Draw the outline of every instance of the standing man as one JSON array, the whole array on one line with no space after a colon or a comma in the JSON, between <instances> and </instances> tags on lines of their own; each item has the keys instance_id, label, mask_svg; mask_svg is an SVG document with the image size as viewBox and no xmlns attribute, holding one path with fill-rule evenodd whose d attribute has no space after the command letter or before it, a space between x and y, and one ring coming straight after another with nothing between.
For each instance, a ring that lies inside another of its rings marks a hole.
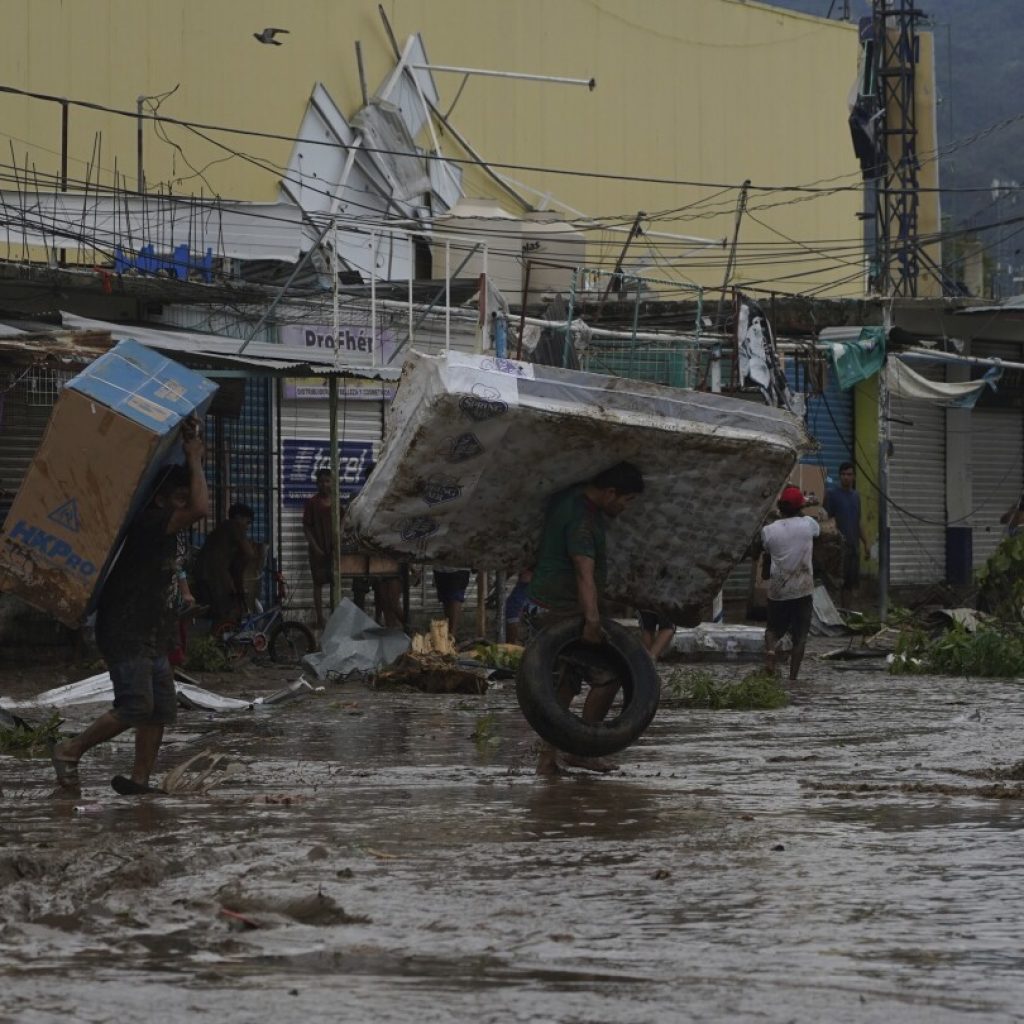
<instances>
[{"instance_id":1,"label":"standing man","mask_svg":"<svg viewBox=\"0 0 1024 1024\"><path fill-rule=\"evenodd\" d=\"M521 619L525 642L552 620L582 614L584 622L582 638L591 644L601 644L603 637L598 603L606 581L606 523L626 510L635 497L645 489L641 471L631 463L621 462L598 474L590 482L568 488L553 497L547 509L538 555L528 590L528 602ZM610 710L620 684L614 677L597 685L593 678L582 712L584 722L600 723ZM546 742L541 750L536 773L546 775L559 774L558 752ZM561 759L568 765L598 771L611 771L614 766L601 758L583 758L562 754ZM558 700L567 709L581 686L568 681L559 689Z\"/></svg>"},{"instance_id":2,"label":"standing man","mask_svg":"<svg viewBox=\"0 0 1024 1024\"><path fill-rule=\"evenodd\" d=\"M317 629L322 630L325 625L322 598L322 588L332 583L332 563L333 543L331 498L332 494L333 478L330 468L322 468L316 472L316 493L306 501L303 512L303 531L307 541L309 564L312 576L314 608Z\"/></svg>"},{"instance_id":3,"label":"standing man","mask_svg":"<svg viewBox=\"0 0 1024 1024\"><path fill-rule=\"evenodd\" d=\"M210 607L210 616L215 624L239 620L248 609L245 594L245 571L255 557L255 550L248 536L254 516L251 506L238 503L229 507L227 519L221 523L209 534L197 559L196 576L201 597Z\"/></svg>"},{"instance_id":4,"label":"standing man","mask_svg":"<svg viewBox=\"0 0 1024 1024\"><path fill-rule=\"evenodd\" d=\"M803 658L812 615L814 586L812 563L813 541L821 531L816 519L802 515L804 496L799 487L789 486L783 490L778 503L781 518L762 529L762 543L771 561L771 571L767 591L767 625L765 633L765 658L767 670L774 675L779 644L787 632L792 636L789 679L795 682Z\"/></svg>"},{"instance_id":5,"label":"standing man","mask_svg":"<svg viewBox=\"0 0 1024 1024\"><path fill-rule=\"evenodd\" d=\"M79 790L78 761L89 749L131 728L135 728L135 757L130 777L115 775L110 784L121 796L160 792L149 785L165 727L175 722L177 699L168 653L173 648L177 621L177 534L208 514L208 491L202 462L204 449L197 422L189 419L183 427L185 464L171 467L157 487L150 504L133 520L111 573L103 585L98 606L96 630L97 644L108 666L114 690L114 705L80 735L56 745L51 753L59 787L73 792Z\"/></svg>"},{"instance_id":6,"label":"standing man","mask_svg":"<svg viewBox=\"0 0 1024 1024\"><path fill-rule=\"evenodd\" d=\"M843 554L843 577L840 601L842 608L849 608L851 598L858 589L860 580L860 547L863 547L865 559L870 558L870 546L861 523L861 507L859 494L855 488L855 472L851 462L843 462L839 468L840 487L827 490L823 507L827 514L835 519L837 527L844 539Z\"/></svg>"}]
</instances>

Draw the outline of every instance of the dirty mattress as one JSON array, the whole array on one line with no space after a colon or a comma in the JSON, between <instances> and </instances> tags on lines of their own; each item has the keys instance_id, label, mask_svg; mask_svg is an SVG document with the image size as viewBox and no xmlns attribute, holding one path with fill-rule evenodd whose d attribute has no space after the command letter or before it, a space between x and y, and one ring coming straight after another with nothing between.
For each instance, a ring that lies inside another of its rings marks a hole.
<instances>
[{"instance_id":1,"label":"dirty mattress","mask_svg":"<svg viewBox=\"0 0 1024 1024\"><path fill-rule=\"evenodd\" d=\"M452 353L440 356L411 355L402 374L379 463L346 515L346 530L359 544L419 561L515 571L531 565L549 498L561 489L586 480L620 460L632 461L643 471L646 492L608 527L609 599L656 609L681 621L711 600L744 552L808 441L802 422L788 412L738 398L484 356Z\"/></svg>"}]
</instances>

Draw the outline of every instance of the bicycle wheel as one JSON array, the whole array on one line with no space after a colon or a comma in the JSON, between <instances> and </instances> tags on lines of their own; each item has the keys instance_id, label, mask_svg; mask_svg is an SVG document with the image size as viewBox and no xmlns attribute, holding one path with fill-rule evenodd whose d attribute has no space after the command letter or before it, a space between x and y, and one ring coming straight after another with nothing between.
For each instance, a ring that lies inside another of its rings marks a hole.
<instances>
[{"instance_id":1,"label":"bicycle wheel","mask_svg":"<svg viewBox=\"0 0 1024 1024\"><path fill-rule=\"evenodd\" d=\"M310 629L301 623L293 621L282 621L270 633L268 648L270 658L273 662L281 664L299 664L305 655L316 650L316 640Z\"/></svg>"}]
</instances>

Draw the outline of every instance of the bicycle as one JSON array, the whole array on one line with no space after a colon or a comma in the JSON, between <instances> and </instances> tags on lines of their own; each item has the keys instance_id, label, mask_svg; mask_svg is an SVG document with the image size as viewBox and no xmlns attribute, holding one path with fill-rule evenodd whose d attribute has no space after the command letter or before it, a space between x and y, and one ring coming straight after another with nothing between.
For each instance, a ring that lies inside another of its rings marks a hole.
<instances>
[{"instance_id":1,"label":"bicycle","mask_svg":"<svg viewBox=\"0 0 1024 1024\"><path fill-rule=\"evenodd\" d=\"M287 587L282 572L274 574L277 587L277 603L266 609L258 608L238 621L230 620L216 624L210 633L224 649L229 660L236 661L248 655L267 655L274 663L299 665L303 657L317 649L316 640L311 630L303 623L285 618L285 607L287 599Z\"/></svg>"}]
</instances>

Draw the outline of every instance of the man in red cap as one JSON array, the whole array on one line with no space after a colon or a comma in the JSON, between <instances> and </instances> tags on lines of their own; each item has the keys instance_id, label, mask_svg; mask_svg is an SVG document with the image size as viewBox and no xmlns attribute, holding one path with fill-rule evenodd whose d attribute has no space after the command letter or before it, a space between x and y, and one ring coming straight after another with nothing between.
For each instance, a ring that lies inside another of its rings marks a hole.
<instances>
[{"instance_id":1,"label":"man in red cap","mask_svg":"<svg viewBox=\"0 0 1024 1024\"><path fill-rule=\"evenodd\" d=\"M803 492L796 486L787 486L781 493L778 503L780 518L762 529L762 543L771 560L771 570L767 593L767 625L765 635L765 656L767 669L774 675L779 644L788 631L792 641L789 680L796 680L804 653L811 620L814 585L812 565L813 540L821 533L817 520L801 515L805 502Z\"/></svg>"}]
</instances>

